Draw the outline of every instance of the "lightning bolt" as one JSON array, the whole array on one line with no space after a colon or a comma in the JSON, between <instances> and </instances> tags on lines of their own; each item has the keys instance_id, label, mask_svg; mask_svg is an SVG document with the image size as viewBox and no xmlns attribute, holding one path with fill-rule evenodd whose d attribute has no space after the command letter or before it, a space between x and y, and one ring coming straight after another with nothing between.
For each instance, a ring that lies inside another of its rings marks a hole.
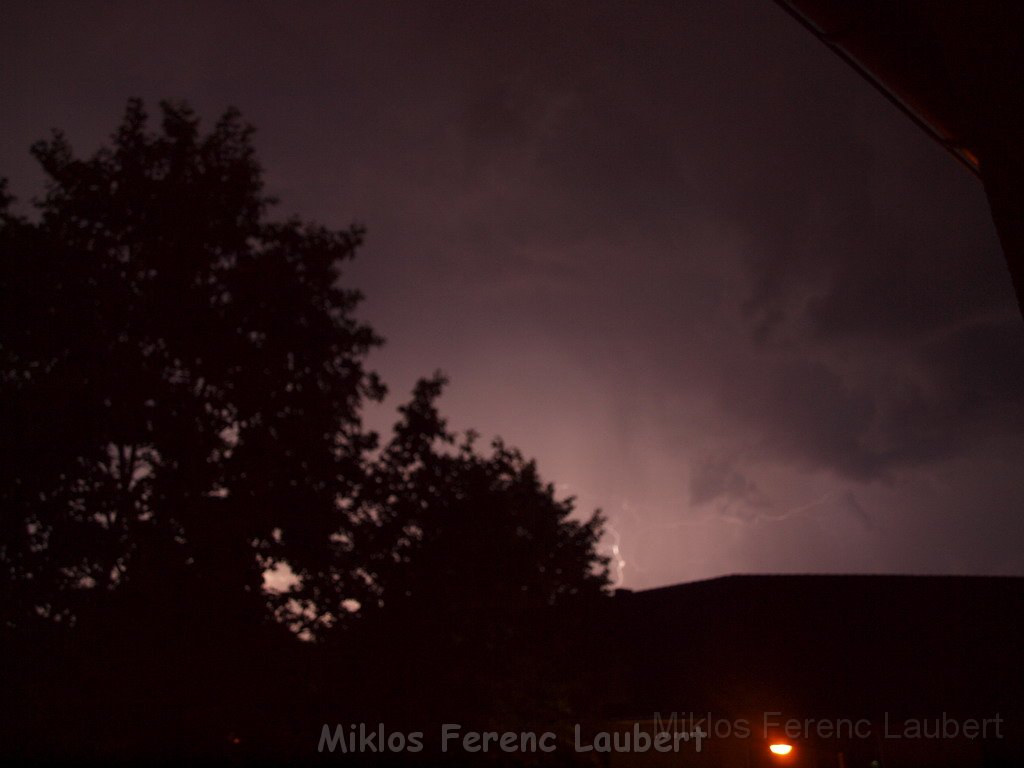
<instances>
[{"instance_id":1,"label":"lightning bolt","mask_svg":"<svg viewBox=\"0 0 1024 768\"><path fill-rule=\"evenodd\" d=\"M613 524L606 522L606 529L613 539L610 546L611 558L614 568L614 576L613 587L617 589L623 586L625 579L625 575L626 561L622 555L620 546L621 542L621 536L615 528Z\"/></svg>"}]
</instances>

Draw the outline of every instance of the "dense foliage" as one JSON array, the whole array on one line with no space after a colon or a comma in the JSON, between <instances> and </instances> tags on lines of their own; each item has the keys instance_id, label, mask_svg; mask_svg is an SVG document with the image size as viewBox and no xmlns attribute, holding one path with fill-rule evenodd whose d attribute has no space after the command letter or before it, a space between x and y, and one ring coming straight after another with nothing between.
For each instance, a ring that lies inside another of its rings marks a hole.
<instances>
[{"instance_id":1,"label":"dense foliage","mask_svg":"<svg viewBox=\"0 0 1024 768\"><path fill-rule=\"evenodd\" d=\"M94 697L80 704L86 710L115 701L126 716L145 697L166 717L187 718L197 690L220 676L234 687L218 705L225 720L242 711L253 686L315 698L294 676L252 672L258 655L272 652L289 672L316 647L324 671L342 654L384 673L415 659L416 669L502 656L536 668L575 609L607 587L606 562L597 554L602 518L579 521L520 453L496 441L487 452L448 431L436 407L444 379L422 380L384 445L360 421L364 404L384 398L385 387L366 366L366 356L382 340L353 315L361 296L343 283L341 267L361 243L361 229L337 231L298 220L273 221L248 127L230 111L205 135L188 107L164 103L159 131L152 131L141 102L132 100L110 146L80 160L60 132L31 148L50 180L33 216L16 215L6 192L0 189L0 379L3 635L7 653L24 660L5 682L36 697L40 706L66 700L78 678L92 676ZM488 665L496 677L459 701L473 708L510 676L522 677L523 664ZM283 595L263 589L264 573L287 567L296 577ZM62 677L40 669L39 649L61 648ZM409 706L417 697L411 690L379 701L379 706ZM107 658L99 672L92 661L98 649Z\"/></svg>"}]
</instances>

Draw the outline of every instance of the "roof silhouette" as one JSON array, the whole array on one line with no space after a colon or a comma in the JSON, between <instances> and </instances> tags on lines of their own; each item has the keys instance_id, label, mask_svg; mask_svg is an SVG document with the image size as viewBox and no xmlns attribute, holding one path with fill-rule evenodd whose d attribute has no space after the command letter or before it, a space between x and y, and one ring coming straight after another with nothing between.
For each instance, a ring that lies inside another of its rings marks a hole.
<instances>
[{"instance_id":1,"label":"roof silhouette","mask_svg":"<svg viewBox=\"0 0 1024 768\"><path fill-rule=\"evenodd\" d=\"M1018 711L1024 698L1024 578L972 576L801 575L736 575L630 593L617 593L609 622L615 673L609 676L609 711L627 717L652 716L655 712L712 710L725 713L774 710L821 715L873 716L886 712L918 717L943 712L986 713Z\"/></svg>"}]
</instances>

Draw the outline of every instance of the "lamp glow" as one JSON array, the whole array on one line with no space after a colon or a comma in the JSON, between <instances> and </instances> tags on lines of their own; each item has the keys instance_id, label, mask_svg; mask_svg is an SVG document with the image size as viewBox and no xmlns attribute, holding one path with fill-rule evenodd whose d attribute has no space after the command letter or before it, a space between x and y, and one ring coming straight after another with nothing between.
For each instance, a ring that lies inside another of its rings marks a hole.
<instances>
[{"instance_id":1,"label":"lamp glow","mask_svg":"<svg viewBox=\"0 0 1024 768\"><path fill-rule=\"evenodd\" d=\"M790 754L793 748L790 744L770 744L769 749L773 754L783 756Z\"/></svg>"}]
</instances>

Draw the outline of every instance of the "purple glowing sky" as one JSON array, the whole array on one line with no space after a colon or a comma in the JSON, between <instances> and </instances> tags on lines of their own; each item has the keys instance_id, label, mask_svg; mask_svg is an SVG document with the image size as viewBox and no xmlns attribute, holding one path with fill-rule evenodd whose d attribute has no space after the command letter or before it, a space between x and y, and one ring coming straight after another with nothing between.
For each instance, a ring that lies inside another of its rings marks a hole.
<instances>
[{"instance_id":1,"label":"purple glowing sky","mask_svg":"<svg viewBox=\"0 0 1024 768\"><path fill-rule=\"evenodd\" d=\"M23 199L41 190L27 147L53 127L64 127L78 150L90 153L113 128L129 96L188 99L209 121L231 103L258 127L257 145L281 209L335 225L366 223L370 238L348 275L368 296L361 313L389 339L372 361L393 389L380 425L417 377L441 367L453 380L443 403L454 425L499 435L538 458L543 473L587 509L604 507L620 543L626 586L639 588L738 571L1024 573L1024 332L980 184L769 0L691 0L677 3L70 3L6 2L0 12L0 172Z\"/></svg>"}]
</instances>

